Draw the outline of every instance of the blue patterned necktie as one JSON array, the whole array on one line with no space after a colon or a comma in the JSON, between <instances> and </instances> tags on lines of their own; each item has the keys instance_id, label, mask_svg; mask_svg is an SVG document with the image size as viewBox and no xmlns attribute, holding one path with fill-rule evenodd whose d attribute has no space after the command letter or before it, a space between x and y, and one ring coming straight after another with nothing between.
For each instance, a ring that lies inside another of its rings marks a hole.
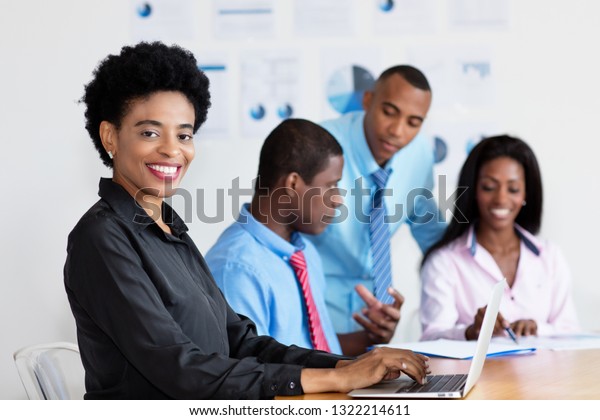
<instances>
[{"instance_id":1,"label":"blue patterned necktie","mask_svg":"<svg viewBox=\"0 0 600 420\"><path fill-rule=\"evenodd\" d=\"M384 188L391 172L381 168L371 175L376 185L376 190L373 197L373 206L370 213L370 226L369 230L373 263L372 270L372 274L374 281L374 293L376 298L384 304L392 303L393 298L387 291L391 284L390 232L389 228L385 221L386 212L383 197Z\"/></svg>"}]
</instances>

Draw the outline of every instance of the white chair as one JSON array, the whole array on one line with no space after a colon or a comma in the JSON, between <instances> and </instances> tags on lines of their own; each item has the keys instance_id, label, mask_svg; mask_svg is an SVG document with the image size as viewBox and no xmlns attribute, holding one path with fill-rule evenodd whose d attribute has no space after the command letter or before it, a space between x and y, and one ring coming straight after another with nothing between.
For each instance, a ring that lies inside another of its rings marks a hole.
<instances>
[{"instance_id":1,"label":"white chair","mask_svg":"<svg viewBox=\"0 0 600 420\"><path fill-rule=\"evenodd\" d=\"M29 399L34 400L51 400L82 399L85 392L85 374L77 345L65 342L57 342L26 347L16 351L13 355L19 374Z\"/></svg>"}]
</instances>

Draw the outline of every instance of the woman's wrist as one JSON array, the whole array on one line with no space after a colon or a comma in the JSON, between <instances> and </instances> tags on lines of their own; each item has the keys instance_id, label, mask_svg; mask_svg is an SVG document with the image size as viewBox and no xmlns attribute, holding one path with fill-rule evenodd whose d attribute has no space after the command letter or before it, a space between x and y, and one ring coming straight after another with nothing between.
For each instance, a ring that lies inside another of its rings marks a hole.
<instances>
[{"instance_id":1,"label":"woman's wrist","mask_svg":"<svg viewBox=\"0 0 600 420\"><path fill-rule=\"evenodd\" d=\"M340 376L337 369L322 369L306 368L301 370L301 383L304 393L336 392L340 390ZM345 361L341 361L335 366L338 367L340 363Z\"/></svg>"}]
</instances>

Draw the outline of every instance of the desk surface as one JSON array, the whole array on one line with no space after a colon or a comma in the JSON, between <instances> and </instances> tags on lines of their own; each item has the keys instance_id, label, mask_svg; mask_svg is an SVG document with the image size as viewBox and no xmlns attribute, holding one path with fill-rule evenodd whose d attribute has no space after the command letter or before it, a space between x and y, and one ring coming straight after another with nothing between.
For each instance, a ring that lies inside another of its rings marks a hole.
<instances>
[{"instance_id":1,"label":"desk surface","mask_svg":"<svg viewBox=\"0 0 600 420\"><path fill-rule=\"evenodd\" d=\"M466 399L484 399L488 400L501 399L543 399L547 400L558 399L600 399L600 348L591 350L564 350L560 351L540 350L532 354L506 356L486 359L481 377L469 394ZM466 373L470 365L470 361L435 358L430 358L430 364L433 374L456 373ZM336 393L323 393L321 394L310 394L291 398L298 399L350 399L346 394Z\"/></svg>"}]
</instances>

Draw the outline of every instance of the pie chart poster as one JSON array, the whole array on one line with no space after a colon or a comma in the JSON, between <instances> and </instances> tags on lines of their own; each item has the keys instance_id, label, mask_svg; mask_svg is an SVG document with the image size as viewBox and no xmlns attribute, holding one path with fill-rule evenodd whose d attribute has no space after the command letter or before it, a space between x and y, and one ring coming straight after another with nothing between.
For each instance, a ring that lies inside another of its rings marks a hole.
<instances>
[{"instance_id":1,"label":"pie chart poster","mask_svg":"<svg viewBox=\"0 0 600 420\"><path fill-rule=\"evenodd\" d=\"M372 89L374 83L381 71L381 52L376 49L352 49L333 50L327 49L323 51L321 59L322 66L321 77L321 106L323 119L331 119L352 111L362 110L362 98L365 91Z\"/></svg>"}]
</instances>

